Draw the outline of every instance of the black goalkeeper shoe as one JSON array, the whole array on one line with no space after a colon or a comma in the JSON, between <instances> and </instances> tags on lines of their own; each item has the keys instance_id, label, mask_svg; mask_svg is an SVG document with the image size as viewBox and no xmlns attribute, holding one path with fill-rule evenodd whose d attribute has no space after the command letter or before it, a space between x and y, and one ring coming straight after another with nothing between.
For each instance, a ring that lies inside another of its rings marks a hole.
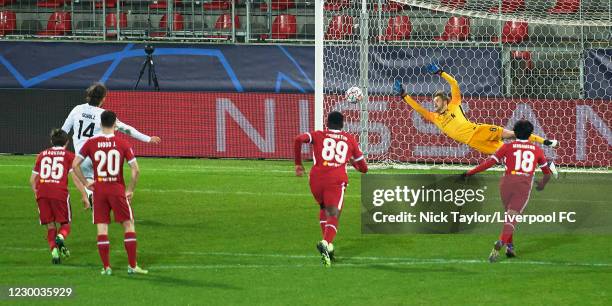
<instances>
[{"instance_id":1,"label":"black goalkeeper shoe","mask_svg":"<svg viewBox=\"0 0 612 306\"><path fill-rule=\"evenodd\" d=\"M507 244L506 253L505 253L507 258L512 258L516 257L516 254L512 243L508 243L510 244Z\"/></svg>"}]
</instances>

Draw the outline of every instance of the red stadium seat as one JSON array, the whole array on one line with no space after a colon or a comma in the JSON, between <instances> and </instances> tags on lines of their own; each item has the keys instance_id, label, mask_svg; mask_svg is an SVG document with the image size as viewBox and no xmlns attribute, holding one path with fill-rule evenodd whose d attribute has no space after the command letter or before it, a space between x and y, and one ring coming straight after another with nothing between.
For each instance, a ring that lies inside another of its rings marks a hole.
<instances>
[{"instance_id":1,"label":"red stadium seat","mask_svg":"<svg viewBox=\"0 0 612 306\"><path fill-rule=\"evenodd\" d=\"M168 15L164 14L161 19L159 23L159 28L164 29L167 31L159 32L154 32L150 34L150 36L155 37L163 37L167 36L169 28L168 27ZM184 20L183 16L179 13L174 13L173 16L173 31L182 31L184 28Z\"/></svg>"},{"instance_id":2,"label":"red stadium seat","mask_svg":"<svg viewBox=\"0 0 612 306\"><path fill-rule=\"evenodd\" d=\"M206 10L227 10L231 8L231 2L226 0L213 0L212 2L208 2L203 4L203 8Z\"/></svg>"},{"instance_id":3,"label":"red stadium seat","mask_svg":"<svg viewBox=\"0 0 612 306\"><path fill-rule=\"evenodd\" d=\"M501 38L501 42L506 43L520 43L524 41L524 40L528 38L528 25L526 22L508 21L503 26ZM492 42L499 42L499 37L492 37Z\"/></svg>"},{"instance_id":4,"label":"red stadium seat","mask_svg":"<svg viewBox=\"0 0 612 306\"><path fill-rule=\"evenodd\" d=\"M580 0L557 0L555 5L554 7L549 9L548 12L552 14L570 14L578 12L580 8Z\"/></svg>"},{"instance_id":5,"label":"red stadium seat","mask_svg":"<svg viewBox=\"0 0 612 306\"><path fill-rule=\"evenodd\" d=\"M224 31L233 29L232 28L232 19L231 14L226 13L219 16L215 24L215 30ZM231 35L209 35L208 38L222 38L227 39L231 38ZM237 29L241 27L240 21L238 15L236 15L234 20L235 28Z\"/></svg>"},{"instance_id":6,"label":"red stadium seat","mask_svg":"<svg viewBox=\"0 0 612 306\"><path fill-rule=\"evenodd\" d=\"M110 13L112 14L107 14L105 19L106 29L106 36L109 37L113 37L117 36L117 14L115 13ZM119 28L122 29L126 29L128 25L127 16L128 15L124 12L120 12L119 23Z\"/></svg>"},{"instance_id":7,"label":"red stadium seat","mask_svg":"<svg viewBox=\"0 0 612 306\"><path fill-rule=\"evenodd\" d=\"M106 0L106 7L108 8L112 8L116 7L117 4L117 0ZM104 2L102 1L97 1L95 5L96 8L102 8L104 4Z\"/></svg>"},{"instance_id":8,"label":"red stadium seat","mask_svg":"<svg viewBox=\"0 0 612 306\"><path fill-rule=\"evenodd\" d=\"M445 27L444 32L441 36L436 37L433 39L440 41L461 41L469 39L470 31L470 19L466 17L450 17Z\"/></svg>"},{"instance_id":9,"label":"red stadium seat","mask_svg":"<svg viewBox=\"0 0 612 306\"><path fill-rule=\"evenodd\" d=\"M388 1L387 3L382 5L382 11L385 12L396 12L404 10L404 4L399 3L394 1ZM376 2L374 5L374 10L378 10L378 5Z\"/></svg>"},{"instance_id":10,"label":"red stadium seat","mask_svg":"<svg viewBox=\"0 0 612 306\"><path fill-rule=\"evenodd\" d=\"M326 0L324 5L324 9L328 11L336 11L341 10L347 8L350 4L350 0Z\"/></svg>"},{"instance_id":11,"label":"red stadium seat","mask_svg":"<svg viewBox=\"0 0 612 306\"><path fill-rule=\"evenodd\" d=\"M0 0L0 6L10 5L11 4L15 2L15 0Z\"/></svg>"},{"instance_id":12,"label":"red stadium seat","mask_svg":"<svg viewBox=\"0 0 612 306\"><path fill-rule=\"evenodd\" d=\"M447 6L454 8L463 8L465 5L467 0L441 0L441 4Z\"/></svg>"},{"instance_id":13,"label":"red stadium seat","mask_svg":"<svg viewBox=\"0 0 612 306\"><path fill-rule=\"evenodd\" d=\"M6 10L8 11L0 11L0 36L3 36L7 34L11 34L12 32L16 30L16 16L15 12Z\"/></svg>"},{"instance_id":14,"label":"red stadium seat","mask_svg":"<svg viewBox=\"0 0 612 306\"><path fill-rule=\"evenodd\" d=\"M288 39L295 38L297 34L297 23L296 16L292 15L284 14L276 17L273 22L272 27L272 39Z\"/></svg>"},{"instance_id":15,"label":"red stadium seat","mask_svg":"<svg viewBox=\"0 0 612 306\"><path fill-rule=\"evenodd\" d=\"M231 30L232 28L232 21L231 14L224 14L220 16L219 16L217 20L216 19L215 28L217 30ZM234 21L235 23L235 28L240 28L241 26L240 22L239 17L237 14Z\"/></svg>"},{"instance_id":16,"label":"red stadium seat","mask_svg":"<svg viewBox=\"0 0 612 306\"><path fill-rule=\"evenodd\" d=\"M352 16L344 15L337 15L333 16L328 27L327 31L325 35L325 39L330 40L342 40L350 38L351 35L353 35L353 25L354 25Z\"/></svg>"},{"instance_id":17,"label":"red stadium seat","mask_svg":"<svg viewBox=\"0 0 612 306\"><path fill-rule=\"evenodd\" d=\"M502 0L501 7L501 13L513 13L517 11L525 8L525 0ZM489 9L489 12L494 13L498 13L499 7L496 5Z\"/></svg>"},{"instance_id":18,"label":"red stadium seat","mask_svg":"<svg viewBox=\"0 0 612 306\"><path fill-rule=\"evenodd\" d=\"M410 20L408 16L394 16L389 19L387 27L385 33L381 38L381 40L388 41L406 40L410 39L412 29L412 25Z\"/></svg>"},{"instance_id":19,"label":"red stadium seat","mask_svg":"<svg viewBox=\"0 0 612 306\"><path fill-rule=\"evenodd\" d=\"M54 36L69 35L71 32L71 16L70 12L54 12L49 18L46 29L38 33L38 35L47 36Z\"/></svg>"},{"instance_id":20,"label":"red stadium seat","mask_svg":"<svg viewBox=\"0 0 612 306\"><path fill-rule=\"evenodd\" d=\"M294 0L272 0L271 3L271 10L285 10L291 8L295 8L295 4ZM260 10L263 11L267 11L267 4L266 2L262 2L260 6Z\"/></svg>"},{"instance_id":21,"label":"red stadium seat","mask_svg":"<svg viewBox=\"0 0 612 306\"><path fill-rule=\"evenodd\" d=\"M531 70L533 67L532 55L530 51L511 51L511 56L513 59L520 60L524 62L527 69Z\"/></svg>"},{"instance_id":22,"label":"red stadium seat","mask_svg":"<svg viewBox=\"0 0 612 306\"><path fill-rule=\"evenodd\" d=\"M63 6L66 1L64 0L48 0L46 1L38 1L37 4L38 7L47 8L57 8Z\"/></svg>"},{"instance_id":23,"label":"red stadium seat","mask_svg":"<svg viewBox=\"0 0 612 306\"><path fill-rule=\"evenodd\" d=\"M167 1L160 1L154 0L149 6L150 9L166 9L167 7ZM174 0L175 6L182 5L182 4L180 0Z\"/></svg>"}]
</instances>

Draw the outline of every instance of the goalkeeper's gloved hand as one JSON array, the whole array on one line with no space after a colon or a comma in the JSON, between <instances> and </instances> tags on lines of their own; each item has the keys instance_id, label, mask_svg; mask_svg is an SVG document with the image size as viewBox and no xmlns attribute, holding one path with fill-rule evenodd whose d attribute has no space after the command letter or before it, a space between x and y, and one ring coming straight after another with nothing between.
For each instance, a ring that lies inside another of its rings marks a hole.
<instances>
[{"instance_id":1,"label":"goalkeeper's gloved hand","mask_svg":"<svg viewBox=\"0 0 612 306\"><path fill-rule=\"evenodd\" d=\"M394 84L393 89L394 93L395 93L401 97L403 98L406 94L405 95L405 91L401 82L401 80L397 79Z\"/></svg>"},{"instance_id":2,"label":"goalkeeper's gloved hand","mask_svg":"<svg viewBox=\"0 0 612 306\"><path fill-rule=\"evenodd\" d=\"M436 63L432 63L427 66L428 73L429 72L433 74L442 74L440 73L444 72L439 65L435 64Z\"/></svg>"}]
</instances>

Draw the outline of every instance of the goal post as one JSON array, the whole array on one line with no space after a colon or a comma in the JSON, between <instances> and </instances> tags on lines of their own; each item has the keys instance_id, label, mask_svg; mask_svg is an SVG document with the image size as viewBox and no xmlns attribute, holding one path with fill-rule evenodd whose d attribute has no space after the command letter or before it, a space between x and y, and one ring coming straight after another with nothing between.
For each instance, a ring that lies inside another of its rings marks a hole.
<instances>
[{"instance_id":1,"label":"goal post","mask_svg":"<svg viewBox=\"0 0 612 306\"><path fill-rule=\"evenodd\" d=\"M468 118L475 123L493 124L510 128L517 119L529 119L535 124L535 133L547 138L560 140L561 146L556 149L544 148L548 156L568 170L585 171L610 171L612 153L612 64L612 20L609 1L588 0L570 1L491 0L487 1L443 0L401 0L390 2L381 0L349 2L345 0L317 0L315 8L317 87L315 91L315 127L322 128L325 114L333 110L343 111L347 117L346 128L359 136L361 146L371 163L383 167L467 167L481 161L485 156L445 136L432 124L426 121L392 92L393 80L400 79L411 96L425 107L432 109L431 94L440 89L450 92L444 79L426 72L426 66L433 62L438 63L458 80L462 93L462 106ZM355 105L344 100L344 90L357 85L363 90L364 99Z\"/></svg>"}]
</instances>

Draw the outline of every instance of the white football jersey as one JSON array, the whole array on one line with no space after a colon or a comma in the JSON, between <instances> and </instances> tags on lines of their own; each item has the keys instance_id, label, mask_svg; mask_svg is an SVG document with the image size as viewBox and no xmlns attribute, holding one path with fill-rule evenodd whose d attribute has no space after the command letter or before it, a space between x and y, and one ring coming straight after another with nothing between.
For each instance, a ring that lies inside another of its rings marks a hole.
<instances>
[{"instance_id":1,"label":"white football jersey","mask_svg":"<svg viewBox=\"0 0 612 306\"><path fill-rule=\"evenodd\" d=\"M90 104L82 104L74 107L66 119L61 129L68 133L73 129L73 144L77 154L79 152L84 144L88 139L101 133L101 123L100 116L105 110L99 107L88 105ZM141 141L146 142L150 142L150 137L141 133L129 125L123 123L117 119L117 129L122 132L127 134Z\"/></svg>"}]
</instances>

